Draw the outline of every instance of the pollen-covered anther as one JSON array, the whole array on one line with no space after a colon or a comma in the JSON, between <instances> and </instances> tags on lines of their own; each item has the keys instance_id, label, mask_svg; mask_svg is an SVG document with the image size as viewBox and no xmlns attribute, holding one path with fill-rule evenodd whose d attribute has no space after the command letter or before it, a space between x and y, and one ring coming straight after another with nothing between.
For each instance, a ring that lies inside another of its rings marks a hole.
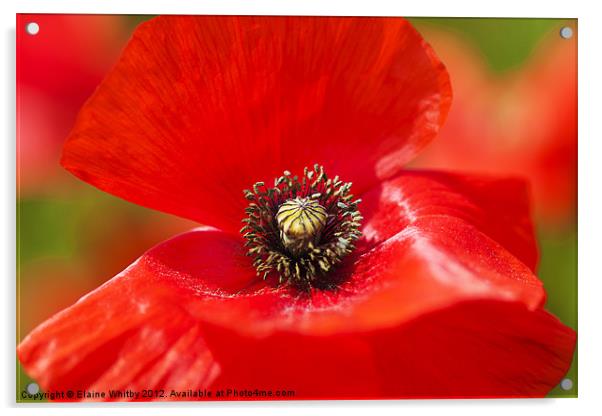
<instances>
[{"instance_id":1,"label":"pollen-covered anther","mask_svg":"<svg viewBox=\"0 0 602 416\"><path fill-rule=\"evenodd\" d=\"M244 196L250 202L245 211L248 216L242 220L245 224L241 231L247 241L245 245L259 276L265 279L272 274L278 277L279 282L287 282L308 288L322 282L327 282L329 275L345 256L354 250L356 241L361 235L359 230L362 218L357 208L360 200L354 200L350 193L351 183L343 183L338 176L328 178L322 166L315 164L312 170L305 167L303 177L294 176L286 170L282 176L275 179L273 187L268 187L262 182L254 183L252 190L244 190Z\"/></svg>"}]
</instances>

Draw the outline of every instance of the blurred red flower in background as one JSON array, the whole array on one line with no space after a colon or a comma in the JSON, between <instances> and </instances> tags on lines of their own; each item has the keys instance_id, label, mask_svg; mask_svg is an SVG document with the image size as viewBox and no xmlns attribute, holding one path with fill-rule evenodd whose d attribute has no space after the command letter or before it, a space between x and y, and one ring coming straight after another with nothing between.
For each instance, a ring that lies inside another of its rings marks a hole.
<instances>
[{"instance_id":1,"label":"blurred red flower in background","mask_svg":"<svg viewBox=\"0 0 602 416\"><path fill-rule=\"evenodd\" d=\"M542 309L546 293L533 271L538 258L524 183L514 180L469 177L425 171L402 171L402 167L437 134L452 101L447 72L431 49L405 20L393 18L160 17L140 25L117 65L82 110L64 150L62 164L82 180L130 201L209 225L184 233L151 249L119 275L37 328L19 346L18 353L25 370L47 390L128 388L177 390L235 388L296 390L296 398L474 397L543 396L561 380L570 365L576 334ZM257 278L238 230L247 204L241 191L260 179L268 183L287 169L296 173L316 162L353 184L354 193L361 195L364 220L358 248L333 272L339 287L306 291Z\"/></svg>"},{"instance_id":2,"label":"blurred red flower in background","mask_svg":"<svg viewBox=\"0 0 602 416\"><path fill-rule=\"evenodd\" d=\"M59 166L62 144L73 125L78 111L116 61L133 28L128 16L110 15L86 15L28 14L17 16L17 112L18 120L17 189L19 197L19 302L19 332L27 333L49 316L70 305L84 293L94 288L139 256L140 252L173 234L190 228L190 223L182 219L151 213L145 215L125 209L116 210L110 200L90 202L92 193L88 192ZM41 30L35 35L28 35L24 29L29 22L36 22ZM148 227L146 222L153 219L153 227ZM98 215L103 215L104 221L98 222ZM75 240L77 244L76 250L71 245Z\"/></svg>"},{"instance_id":3,"label":"blurred red flower in background","mask_svg":"<svg viewBox=\"0 0 602 416\"><path fill-rule=\"evenodd\" d=\"M485 60L459 36L450 31L425 27L421 32L439 53L450 74L454 90L454 102L447 121L436 141L414 161L413 166L527 177L534 197L534 207L538 218L549 227L564 227L573 225L576 213L577 187L577 42L563 40L555 30L541 41L525 67L502 75L494 75L487 69Z\"/></svg>"},{"instance_id":4,"label":"blurred red flower in background","mask_svg":"<svg viewBox=\"0 0 602 416\"><path fill-rule=\"evenodd\" d=\"M18 49L17 53L18 101L19 134L18 183L19 192L27 194L45 192L48 188L48 183L64 173L55 168L60 156L60 145L73 125L77 111L94 90L118 57L123 44L129 33L119 16L87 15L49 15L17 15ZM38 23L40 30L36 35L29 35L22 29L31 21Z\"/></svg>"}]
</instances>

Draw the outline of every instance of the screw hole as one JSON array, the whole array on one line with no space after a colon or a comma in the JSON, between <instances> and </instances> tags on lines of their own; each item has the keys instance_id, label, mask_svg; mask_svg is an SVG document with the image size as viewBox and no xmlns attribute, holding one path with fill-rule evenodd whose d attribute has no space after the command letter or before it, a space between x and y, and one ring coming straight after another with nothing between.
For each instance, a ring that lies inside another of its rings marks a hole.
<instances>
[{"instance_id":1,"label":"screw hole","mask_svg":"<svg viewBox=\"0 0 602 416\"><path fill-rule=\"evenodd\" d=\"M573 387L573 382L570 378L566 378L561 381L560 386L562 390L567 391L571 390Z\"/></svg>"},{"instance_id":2,"label":"screw hole","mask_svg":"<svg viewBox=\"0 0 602 416\"><path fill-rule=\"evenodd\" d=\"M560 36L564 39L568 39L572 38L573 34L573 31L571 27L565 26L560 29Z\"/></svg>"},{"instance_id":3,"label":"screw hole","mask_svg":"<svg viewBox=\"0 0 602 416\"><path fill-rule=\"evenodd\" d=\"M26 32L30 35L37 35L39 32L40 28L38 23L34 22L28 22L26 26Z\"/></svg>"},{"instance_id":4,"label":"screw hole","mask_svg":"<svg viewBox=\"0 0 602 416\"><path fill-rule=\"evenodd\" d=\"M34 395L38 393L39 391L39 385L36 383L31 383L27 385L26 389L29 394Z\"/></svg>"}]
</instances>

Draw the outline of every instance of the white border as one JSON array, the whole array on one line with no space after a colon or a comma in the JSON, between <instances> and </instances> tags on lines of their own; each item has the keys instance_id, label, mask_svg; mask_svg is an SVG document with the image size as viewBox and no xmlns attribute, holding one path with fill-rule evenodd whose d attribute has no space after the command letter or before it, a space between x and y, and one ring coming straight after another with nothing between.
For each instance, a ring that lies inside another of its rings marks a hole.
<instances>
[{"instance_id":1,"label":"white border","mask_svg":"<svg viewBox=\"0 0 602 416\"><path fill-rule=\"evenodd\" d=\"M464 401L348 402L226 403L135 405L117 411L134 415L231 413L243 411L247 414L256 415L286 412L291 415L326 414L343 411L347 414L363 414L367 411L389 414L407 413L479 415L505 415L517 412L542 413L546 415L590 414L593 409L600 409L600 387L602 344L600 329L602 278L596 260L601 258L602 242L600 182L602 161L599 142L602 138L600 98L602 94L600 44L602 37L602 17L595 7L595 1L547 1L538 3L521 0L507 0L492 2L461 0L426 0L399 2L388 0L318 0L291 1L279 0L146 0L142 1L104 0L22 0L15 4L3 2L1 18L3 25L2 60L0 128L4 131L0 188L2 200L0 262L7 272L1 275L4 286L2 332L4 341L0 343L3 371L0 380L0 405L7 409L6 414L80 415L84 412L105 416L107 411L99 405L85 408L69 405L37 407L14 404L15 366L14 352L15 340L14 282L15 270L15 207L14 162L15 158L14 47L15 13L94 13L181 14L259 14L360 15L448 16L501 17L563 17L578 18L579 46L579 349L579 399Z\"/></svg>"}]
</instances>

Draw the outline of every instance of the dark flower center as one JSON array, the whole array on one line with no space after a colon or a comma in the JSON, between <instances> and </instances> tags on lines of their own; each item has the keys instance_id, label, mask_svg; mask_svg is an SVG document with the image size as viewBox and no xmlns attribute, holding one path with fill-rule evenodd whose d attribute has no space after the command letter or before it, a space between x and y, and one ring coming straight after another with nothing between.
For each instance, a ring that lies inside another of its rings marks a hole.
<instances>
[{"instance_id":1,"label":"dark flower center","mask_svg":"<svg viewBox=\"0 0 602 416\"><path fill-rule=\"evenodd\" d=\"M343 183L337 175L331 179L327 177L322 166L315 164L313 170L305 168L302 178L285 171L283 176L275 179L273 187L267 187L262 181L254 184L251 190L244 190L245 198L251 202L246 209L247 217L242 220L245 224L241 231L246 240L247 254L254 259L253 263L259 277L266 279L271 275L277 276L280 283L289 283L305 288L314 287L328 279L328 275L355 247L355 242L361 235L359 229L362 218L358 210L359 199L354 201L350 193L351 183Z\"/></svg>"}]
</instances>

